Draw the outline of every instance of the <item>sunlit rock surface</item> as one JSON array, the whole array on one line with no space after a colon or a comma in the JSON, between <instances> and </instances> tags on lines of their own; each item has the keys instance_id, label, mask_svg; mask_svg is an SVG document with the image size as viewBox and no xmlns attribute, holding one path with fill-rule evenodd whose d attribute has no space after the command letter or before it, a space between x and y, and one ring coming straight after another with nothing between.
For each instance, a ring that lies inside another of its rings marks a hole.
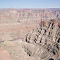
<instances>
[{"instance_id":1,"label":"sunlit rock surface","mask_svg":"<svg viewBox=\"0 0 60 60\"><path fill-rule=\"evenodd\" d=\"M0 51L1 51L0 54L1 52L0 56L0 60L3 60L3 58L6 60L8 59L13 60L60 60L60 9L0 9L0 49L1 47ZM4 50L1 50L2 48Z\"/></svg>"}]
</instances>

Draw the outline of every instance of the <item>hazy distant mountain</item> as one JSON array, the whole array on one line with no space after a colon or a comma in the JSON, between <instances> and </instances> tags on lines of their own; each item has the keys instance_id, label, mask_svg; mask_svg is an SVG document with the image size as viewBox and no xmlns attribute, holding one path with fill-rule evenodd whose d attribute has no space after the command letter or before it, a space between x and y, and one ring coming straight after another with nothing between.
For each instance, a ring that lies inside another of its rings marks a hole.
<instances>
[{"instance_id":1,"label":"hazy distant mountain","mask_svg":"<svg viewBox=\"0 0 60 60\"><path fill-rule=\"evenodd\" d=\"M53 8L54 9L49 8L51 9L0 9L0 23L15 23L20 22L18 23L23 22L27 22L25 21L32 22L30 21L34 22L37 21L37 22L42 20L51 19L56 19L60 18L60 9L58 8L59 9Z\"/></svg>"}]
</instances>

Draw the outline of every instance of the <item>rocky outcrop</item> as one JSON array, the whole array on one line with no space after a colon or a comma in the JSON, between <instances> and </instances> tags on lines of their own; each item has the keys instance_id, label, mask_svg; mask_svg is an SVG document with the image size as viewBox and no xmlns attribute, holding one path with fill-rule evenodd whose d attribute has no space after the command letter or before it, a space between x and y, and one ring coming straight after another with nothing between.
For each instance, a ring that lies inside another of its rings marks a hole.
<instances>
[{"instance_id":1,"label":"rocky outcrop","mask_svg":"<svg viewBox=\"0 0 60 60\"><path fill-rule=\"evenodd\" d=\"M44 51L45 48L49 54L50 53L53 54L53 57L52 56L50 60L53 58L54 60L59 60L60 58L60 21L58 20L50 19L52 20L46 21L48 20L44 21L41 21L40 25L35 29L31 32L27 34L25 40L27 43L36 44L43 47L44 49L41 50ZM43 56L47 54L48 53L44 53L42 56L42 59L44 57ZM39 49L40 53L42 52L40 51ZM45 58L44 59L45 60L47 57ZM39 53L39 52L38 51L38 53ZM56 57L55 58L55 56L56 56Z\"/></svg>"},{"instance_id":2,"label":"rocky outcrop","mask_svg":"<svg viewBox=\"0 0 60 60\"><path fill-rule=\"evenodd\" d=\"M8 50L8 51L14 60L60 60L60 9L0 9L0 47L2 47L4 49Z\"/></svg>"}]
</instances>

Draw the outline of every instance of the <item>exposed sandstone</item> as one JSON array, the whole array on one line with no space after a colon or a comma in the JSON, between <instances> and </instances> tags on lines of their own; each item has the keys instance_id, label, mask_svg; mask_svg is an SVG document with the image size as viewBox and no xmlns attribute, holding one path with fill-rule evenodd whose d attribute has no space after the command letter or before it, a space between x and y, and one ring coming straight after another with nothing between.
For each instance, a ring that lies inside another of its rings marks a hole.
<instances>
[{"instance_id":1,"label":"exposed sandstone","mask_svg":"<svg viewBox=\"0 0 60 60\"><path fill-rule=\"evenodd\" d=\"M60 38L60 29L59 25L60 21L58 20L53 20L55 19L47 21L41 21L45 23L43 23L36 28L38 29L33 30L32 35L31 33L27 35L29 36L27 37L26 38L26 42L29 43L36 44L43 47L48 51L46 52L50 52L50 53L54 55L52 56L56 56L56 59L54 58L56 60L57 59L59 59L60 55L60 40L59 42ZM48 53L44 53L42 56L43 59L44 54L46 54ZM45 51L43 48L42 52L44 50ZM48 55L44 55L46 56ZM47 23L47 24L46 25L46 23ZM43 26L43 24L44 24L44 25ZM41 51L40 52L41 54ZM44 60L45 60L45 59L44 58Z\"/></svg>"},{"instance_id":2,"label":"exposed sandstone","mask_svg":"<svg viewBox=\"0 0 60 60\"><path fill-rule=\"evenodd\" d=\"M1 9L0 12L0 47L8 51L11 56L13 60L60 60L60 9Z\"/></svg>"}]
</instances>

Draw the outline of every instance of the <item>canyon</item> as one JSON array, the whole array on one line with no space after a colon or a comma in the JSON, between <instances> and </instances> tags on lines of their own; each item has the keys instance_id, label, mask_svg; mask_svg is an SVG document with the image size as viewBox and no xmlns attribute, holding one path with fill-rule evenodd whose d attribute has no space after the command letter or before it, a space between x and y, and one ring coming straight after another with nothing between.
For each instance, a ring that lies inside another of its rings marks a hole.
<instances>
[{"instance_id":1,"label":"canyon","mask_svg":"<svg viewBox=\"0 0 60 60\"><path fill-rule=\"evenodd\" d=\"M0 52L2 48L2 50L3 50L1 54L3 53L8 55L6 56L8 57L12 60L60 60L60 9L58 8L54 8L52 9L0 9L0 49L1 47ZM6 60L8 59L4 59L0 58L0 60L3 59L1 60ZM5 49L6 51L8 52L4 53ZM2 56L4 56L3 54Z\"/></svg>"}]
</instances>

